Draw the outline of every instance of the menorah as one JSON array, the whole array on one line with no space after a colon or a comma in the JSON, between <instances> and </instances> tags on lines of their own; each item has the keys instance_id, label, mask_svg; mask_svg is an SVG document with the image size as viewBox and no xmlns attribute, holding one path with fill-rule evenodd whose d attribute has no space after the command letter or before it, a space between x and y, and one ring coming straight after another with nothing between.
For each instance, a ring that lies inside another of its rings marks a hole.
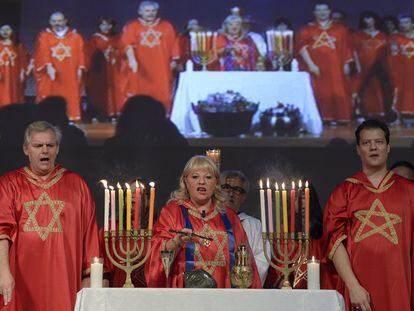
<instances>
[{"instance_id":1,"label":"menorah","mask_svg":"<svg viewBox=\"0 0 414 311\"><path fill-rule=\"evenodd\" d=\"M289 30L284 31L272 30L266 31L266 35L268 50L268 56L273 68L280 71L284 71L284 66L288 64L293 58L293 31Z\"/></svg>"},{"instance_id":2,"label":"menorah","mask_svg":"<svg viewBox=\"0 0 414 311\"><path fill-rule=\"evenodd\" d=\"M221 150L219 149L210 149L206 150L206 156L212 159L216 165L218 169L220 169L221 157Z\"/></svg>"},{"instance_id":3,"label":"menorah","mask_svg":"<svg viewBox=\"0 0 414 311\"><path fill-rule=\"evenodd\" d=\"M190 45L191 55L194 62L202 66L202 70L206 71L209 64L216 60L217 56L216 44L217 34L216 32L206 31L208 32L202 31L191 31L190 34Z\"/></svg>"},{"instance_id":4,"label":"menorah","mask_svg":"<svg viewBox=\"0 0 414 311\"><path fill-rule=\"evenodd\" d=\"M149 207L148 229L141 228L141 209L145 210L146 194L146 188L143 183L136 181L134 200L135 205L134 212L134 219L132 223L132 191L130 186L126 183L126 189L124 190L118 182L117 201L114 187L111 186L107 187L107 180L102 180L104 187L104 239L106 256L114 266L124 271L126 275L125 283L123 287L130 288L134 287L131 277L131 273L145 263L149 257L152 245L153 223L155 196L155 184L150 182ZM109 206L111 206L111 217L109 217ZM109 218L111 218L111 227L109 231ZM126 220L124 223L124 211L126 214ZM118 202L118 218L116 214ZM116 218L118 221L118 230L116 224Z\"/></svg>"},{"instance_id":5,"label":"menorah","mask_svg":"<svg viewBox=\"0 0 414 311\"><path fill-rule=\"evenodd\" d=\"M282 191L279 190L278 183L275 183L275 190L270 189L269 177L267 180L267 212L266 214L265 194L262 181L260 181L260 198L262 229L262 236L264 252L265 256L271 267L279 271L283 274L283 278L282 289L291 289L292 287L289 278L290 275L306 262L309 251L309 193L308 182L304 183L306 188L302 189L302 183L300 180L298 190L295 189L295 184L293 181L290 193L290 226L288 223L288 202L287 191L285 188L285 183L282 183ZM296 225L295 218L299 216L301 229L300 231L296 231ZM275 220L276 226L274 231L274 224L273 209L275 209ZM268 216L268 232L266 229L266 215ZM270 243L270 253L268 249L267 239ZM302 199L304 193L305 205L302 204ZM274 195L274 207L273 204L273 193ZM282 209L282 218L280 213Z\"/></svg>"}]
</instances>

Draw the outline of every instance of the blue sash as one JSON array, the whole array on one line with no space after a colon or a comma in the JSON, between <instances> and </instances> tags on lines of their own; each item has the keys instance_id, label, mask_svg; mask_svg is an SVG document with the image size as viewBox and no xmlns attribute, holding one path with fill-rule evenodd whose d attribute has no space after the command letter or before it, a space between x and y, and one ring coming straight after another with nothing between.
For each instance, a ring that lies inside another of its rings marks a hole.
<instances>
[{"instance_id":1,"label":"blue sash","mask_svg":"<svg viewBox=\"0 0 414 311\"><path fill-rule=\"evenodd\" d=\"M230 265L230 272L233 267L235 262L235 241L234 234L232 228L231 223L228 218L226 213L219 213L225 226L228 238L229 248L228 246L229 251ZM186 260L186 271L194 271L194 258L195 244L192 240L186 244L185 254ZM194 230L188 216L188 209L183 206L180 206L185 222L185 228L189 229Z\"/></svg>"}]
</instances>

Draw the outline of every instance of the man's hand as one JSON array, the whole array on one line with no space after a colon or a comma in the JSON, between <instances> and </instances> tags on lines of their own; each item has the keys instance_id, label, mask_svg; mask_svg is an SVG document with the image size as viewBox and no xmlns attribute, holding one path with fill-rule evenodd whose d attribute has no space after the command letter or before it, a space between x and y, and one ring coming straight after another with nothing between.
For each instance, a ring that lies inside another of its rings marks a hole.
<instances>
[{"instance_id":1,"label":"man's hand","mask_svg":"<svg viewBox=\"0 0 414 311\"><path fill-rule=\"evenodd\" d=\"M81 80L83 73L83 68L78 68L77 71L77 77L79 81Z\"/></svg>"},{"instance_id":2,"label":"man's hand","mask_svg":"<svg viewBox=\"0 0 414 311\"><path fill-rule=\"evenodd\" d=\"M350 300L352 305L354 309L365 311L371 311L370 302L370 295L361 285L357 284L349 288L350 298Z\"/></svg>"},{"instance_id":3,"label":"man's hand","mask_svg":"<svg viewBox=\"0 0 414 311\"><path fill-rule=\"evenodd\" d=\"M23 83L25 79L25 73L24 69L21 69L19 79L20 77L20 82Z\"/></svg>"},{"instance_id":4,"label":"man's hand","mask_svg":"<svg viewBox=\"0 0 414 311\"><path fill-rule=\"evenodd\" d=\"M49 63L46 67L46 70L47 74L52 81L54 81L56 78L56 71L54 67L50 64Z\"/></svg>"},{"instance_id":5,"label":"man's hand","mask_svg":"<svg viewBox=\"0 0 414 311\"><path fill-rule=\"evenodd\" d=\"M134 59L130 59L128 63L129 63L129 67L133 73L137 73L138 69L138 64L136 60Z\"/></svg>"},{"instance_id":6,"label":"man's hand","mask_svg":"<svg viewBox=\"0 0 414 311\"><path fill-rule=\"evenodd\" d=\"M351 71L349 63L345 63L343 69L345 75L350 75Z\"/></svg>"},{"instance_id":7,"label":"man's hand","mask_svg":"<svg viewBox=\"0 0 414 311\"><path fill-rule=\"evenodd\" d=\"M309 63L311 64L308 64L308 66L310 73L314 75L319 77L321 73L319 67L313 63Z\"/></svg>"},{"instance_id":8,"label":"man's hand","mask_svg":"<svg viewBox=\"0 0 414 311\"><path fill-rule=\"evenodd\" d=\"M6 305L11 301L13 289L15 284L13 276L11 274L9 269L8 268L6 269L2 269L0 272L0 294L2 294L3 295L4 305Z\"/></svg>"},{"instance_id":9,"label":"man's hand","mask_svg":"<svg viewBox=\"0 0 414 311\"><path fill-rule=\"evenodd\" d=\"M177 61L176 60L172 60L170 63L170 68L172 71L177 69L178 65Z\"/></svg>"}]
</instances>

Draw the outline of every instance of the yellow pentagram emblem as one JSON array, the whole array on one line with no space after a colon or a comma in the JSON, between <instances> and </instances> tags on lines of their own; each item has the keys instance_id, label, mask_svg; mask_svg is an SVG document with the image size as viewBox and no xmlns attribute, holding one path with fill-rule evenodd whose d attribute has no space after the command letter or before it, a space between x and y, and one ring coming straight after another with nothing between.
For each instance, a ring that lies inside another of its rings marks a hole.
<instances>
[{"instance_id":1,"label":"yellow pentagram emblem","mask_svg":"<svg viewBox=\"0 0 414 311\"><path fill-rule=\"evenodd\" d=\"M149 28L147 31L143 32L140 33L141 38L140 43L142 45L147 46L151 48L155 46L160 45L161 42L160 39L162 35L162 33L153 29L154 28Z\"/></svg>"},{"instance_id":2,"label":"yellow pentagram emblem","mask_svg":"<svg viewBox=\"0 0 414 311\"><path fill-rule=\"evenodd\" d=\"M405 45L401 45L401 51L403 55L410 59L410 58L414 56L414 42L412 41L411 41Z\"/></svg>"},{"instance_id":3,"label":"yellow pentagram emblem","mask_svg":"<svg viewBox=\"0 0 414 311\"><path fill-rule=\"evenodd\" d=\"M51 47L52 55L50 55L60 61L62 61L66 59L71 57L71 47L63 44L62 42L59 42L59 44L53 47Z\"/></svg>"},{"instance_id":4,"label":"yellow pentagram emblem","mask_svg":"<svg viewBox=\"0 0 414 311\"><path fill-rule=\"evenodd\" d=\"M226 259L224 253L224 248L227 242L227 233L220 231L215 231L205 222L201 231L195 233L205 236L213 238L209 245L195 243L195 249L194 258L196 266L200 266L208 272L212 274L217 266L221 267L226 266ZM204 246L205 247L209 247L211 243L215 243L217 246L217 251L213 260L205 260L202 255L200 248Z\"/></svg>"},{"instance_id":5,"label":"yellow pentagram emblem","mask_svg":"<svg viewBox=\"0 0 414 311\"><path fill-rule=\"evenodd\" d=\"M40 238L45 241L48 236L50 232L63 232L59 217L65 205L64 201L55 200L51 200L47 192L43 192L38 200L24 203L24 206L29 216L25 224L24 223L23 231L28 232L37 232ZM49 222L48 226L39 226L36 216L41 206L48 206L53 215Z\"/></svg>"},{"instance_id":6,"label":"yellow pentagram emblem","mask_svg":"<svg viewBox=\"0 0 414 311\"><path fill-rule=\"evenodd\" d=\"M335 48L335 44L336 38L332 37L325 31L324 31L318 36L314 36L314 42L312 46L313 49L316 49L325 46L334 50Z\"/></svg>"},{"instance_id":7,"label":"yellow pentagram emblem","mask_svg":"<svg viewBox=\"0 0 414 311\"><path fill-rule=\"evenodd\" d=\"M371 206L370 210L361 210L355 213L355 217L361 222L360 226L355 237L355 242L359 242L377 233L383 236L393 244L396 245L398 244L398 236L395 229L394 225L395 225L401 222L400 216L387 212L382 203L379 199L376 199ZM381 225L377 225L370 219L374 216L384 218L385 222ZM365 227L370 229L364 233L363 232ZM385 231L388 229L389 232Z\"/></svg>"},{"instance_id":8,"label":"yellow pentagram emblem","mask_svg":"<svg viewBox=\"0 0 414 311\"><path fill-rule=\"evenodd\" d=\"M7 47L5 47L0 53L0 66L14 66L15 64L15 60L17 57L17 55Z\"/></svg>"}]
</instances>

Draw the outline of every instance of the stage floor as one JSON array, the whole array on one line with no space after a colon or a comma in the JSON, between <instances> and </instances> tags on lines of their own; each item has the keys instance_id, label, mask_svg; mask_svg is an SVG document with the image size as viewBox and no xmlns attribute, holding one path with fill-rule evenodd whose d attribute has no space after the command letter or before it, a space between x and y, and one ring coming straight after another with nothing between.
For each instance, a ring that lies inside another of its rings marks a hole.
<instances>
[{"instance_id":1,"label":"stage floor","mask_svg":"<svg viewBox=\"0 0 414 311\"><path fill-rule=\"evenodd\" d=\"M317 136L306 134L295 137L266 137L246 136L242 138L230 137L221 138L217 137L187 138L191 146L196 147L248 147L252 148L259 147L325 147L333 138L340 138L345 140L349 143L355 142L354 133L357 126L356 124L348 124L350 125L330 126L325 126L321 135ZM79 123L78 126L84 131L91 146L101 146L106 139L114 135L116 125L109 123ZM392 147L403 148L408 148L413 146L414 134L414 127L410 127L401 125L391 127L391 143Z\"/></svg>"}]
</instances>

